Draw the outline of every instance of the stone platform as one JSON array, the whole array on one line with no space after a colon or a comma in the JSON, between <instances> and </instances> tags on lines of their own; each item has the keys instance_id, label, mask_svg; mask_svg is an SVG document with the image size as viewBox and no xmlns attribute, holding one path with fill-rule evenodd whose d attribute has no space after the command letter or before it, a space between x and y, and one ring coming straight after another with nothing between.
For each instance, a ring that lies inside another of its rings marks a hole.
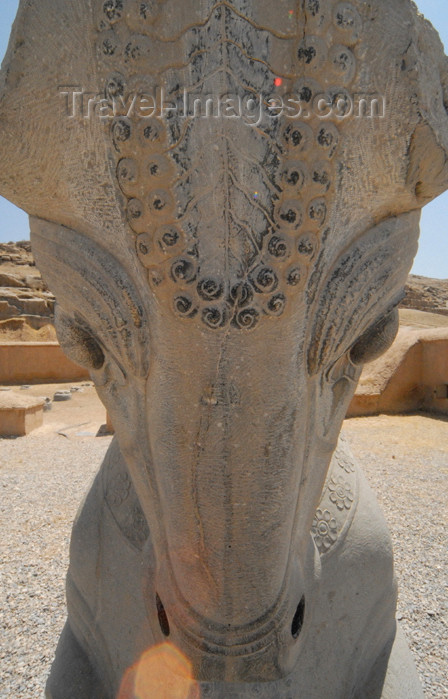
<instances>
[{"instance_id":1,"label":"stone platform","mask_svg":"<svg viewBox=\"0 0 448 699\"><path fill-rule=\"evenodd\" d=\"M26 396L15 392L0 392L0 437L23 436L28 434L35 429L41 426L43 422L43 410L45 399L41 397Z\"/></svg>"},{"instance_id":2,"label":"stone platform","mask_svg":"<svg viewBox=\"0 0 448 699\"><path fill-rule=\"evenodd\" d=\"M444 316L413 310L401 309L400 314L400 329L396 340L387 352L378 359L364 367L357 389L348 410L347 417L357 417L382 413L391 414L407 413L420 410L448 415L448 318Z\"/></svg>"}]
</instances>

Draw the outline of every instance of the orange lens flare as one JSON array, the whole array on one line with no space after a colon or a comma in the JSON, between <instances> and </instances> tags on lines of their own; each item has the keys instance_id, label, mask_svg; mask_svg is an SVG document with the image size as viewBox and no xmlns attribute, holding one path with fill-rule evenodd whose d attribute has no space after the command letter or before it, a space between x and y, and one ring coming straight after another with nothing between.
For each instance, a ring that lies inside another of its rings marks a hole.
<instances>
[{"instance_id":1,"label":"orange lens flare","mask_svg":"<svg viewBox=\"0 0 448 699\"><path fill-rule=\"evenodd\" d=\"M116 699L200 699L200 691L199 684L192 678L192 666L186 657L173 645L169 643L163 643L144 652L135 665L130 668L125 674L118 694Z\"/></svg>"}]
</instances>

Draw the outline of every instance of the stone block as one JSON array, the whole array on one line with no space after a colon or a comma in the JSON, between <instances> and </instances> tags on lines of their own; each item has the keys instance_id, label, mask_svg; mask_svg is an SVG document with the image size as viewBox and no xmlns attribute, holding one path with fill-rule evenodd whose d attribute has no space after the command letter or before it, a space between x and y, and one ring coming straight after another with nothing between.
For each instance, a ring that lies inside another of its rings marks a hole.
<instances>
[{"instance_id":1,"label":"stone block","mask_svg":"<svg viewBox=\"0 0 448 699\"><path fill-rule=\"evenodd\" d=\"M22 304L24 312L28 314L39 315L49 315L49 309L44 299L36 298L25 298L22 300Z\"/></svg>"},{"instance_id":2,"label":"stone block","mask_svg":"<svg viewBox=\"0 0 448 699\"><path fill-rule=\"evenodd\" d=\"M5 300L0 300L0 319L8 319L12 316L10 314L12 309L11 308L10 304Z\"/></svg>"},{"instance_id":3,"label":"stone block","mask_svg":"<svg viewBox=\"0 0 448 699\"><path fill-rule=\"evenodd\" d=\"M35 429L41 426L43 422L43 411L45 398L41 397L24 396L14 392L6 392L0 394L0 437L23 436L28 434Z\"/></svg>"},{"instance_id":4,"label":"stone block","mask_svg":"<svg viewBox=\"0 0 448 699\"><path fill-rule=\"evenodd\" d=\"M4 273L0 273L0 286L11 287L23 287L23 280L19 279L17 275Z\"/></svg>"}]
</instances>

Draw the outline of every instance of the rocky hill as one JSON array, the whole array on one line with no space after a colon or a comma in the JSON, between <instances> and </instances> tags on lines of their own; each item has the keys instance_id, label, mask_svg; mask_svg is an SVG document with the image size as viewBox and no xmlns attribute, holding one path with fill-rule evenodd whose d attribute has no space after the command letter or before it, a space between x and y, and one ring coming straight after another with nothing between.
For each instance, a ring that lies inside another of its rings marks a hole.
<instances>
[{"instance_id":1,"label":"rocky hill","mask_svg":"<svg viewBox=\"0 0 448 699\"><path fill-rule=\"evenodd\" d=\"M44 283L33 258L29 240L16 243L0 244L0 341L52 341L56 339L53 323L54 313L54 298Z\"/></svg>"},{"instance_id":2,"label":"rocky hill","mask_svg":"<svg viewBox=\"0 0 448 699\"><path fill-rule=\"evenodd\" d=\"M406 296L401 304L401 308L411 309L448 316L448 280L433 279L415 275L410 275L406 287Z\"/></svg>"}]
</instances>

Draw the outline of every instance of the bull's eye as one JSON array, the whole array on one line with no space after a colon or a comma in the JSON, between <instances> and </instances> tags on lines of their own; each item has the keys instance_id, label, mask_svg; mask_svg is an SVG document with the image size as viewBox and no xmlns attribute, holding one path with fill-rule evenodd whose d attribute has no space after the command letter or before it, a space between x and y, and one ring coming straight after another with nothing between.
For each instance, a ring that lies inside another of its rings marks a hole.
<instances>
[{"instance_id":1,"label":"bull's eye","mask_svg":"<svg viewBox=\"0 0 448 699\"><path fill-rule=\"evenodd\" d=\"M90 370L97 370L101 369L105 361L105 356L99 344L87 328L83 327L57 307L55 315L55 324L59 341L63 350L71 360Z\"/></svg>"},{"instance_id":2,"label":"bull's eye","mask_svg":"<svg viewBox=\"0 0 448 699\"><path fill-rule=\"evenodd\" d=\"M360 365L373 361L383 354L392 344L397 334L399 326L399 318L398 309L395 309L383 317L363 334L353 346L350 351L350 358L353 364Z\"/></svg>"},{"instance_id":3,"label":"bull's eye","mask_svg":"<svg viewBox=\"0 0 448 699\"><path fill-rule=\"evenodd\" d=\"M164 606L158 594L156 594L156 605L159 624L162 632L165 637L168 637L170 634L170 627L167 614L165 610Z\"/></svg>"},{"instance_id":4,"label":"bull's eye","mask_svg":"<svg viewBox=\"0 0 448 699\"><path fill-rule=\"evenodd\" d=\"M294 616L291 627L291 633L294 639L297 639L302 629L304 620L305 610L305 597L303 596L300 601L298 605Z\"/></svg>"}]
</instances>

